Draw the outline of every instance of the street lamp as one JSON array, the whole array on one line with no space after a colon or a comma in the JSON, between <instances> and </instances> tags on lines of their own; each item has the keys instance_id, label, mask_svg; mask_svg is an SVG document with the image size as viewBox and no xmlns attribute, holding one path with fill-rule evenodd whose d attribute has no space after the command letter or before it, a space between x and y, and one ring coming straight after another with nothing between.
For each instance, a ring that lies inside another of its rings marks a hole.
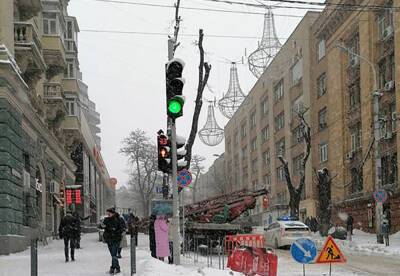
<instances>
[{"instance_id":1,"label":"street lamp","mask_svg":"<svg viewBox=\"0 0 400 276\"><path fill-rule=\"evenodd\" d=\"M373 104L374 142L374 148L375 170L375 190L381 189L381 169L380 146L380 133L379 110L379 101L382 94L378 89L376 65L366 58L352 51L343 45L337 44L336 47L347 52L351 55L357 57L361 60L367 63L371 68L373 72L374 85L372 93L373 99ZM383 214L383 209L382 202L376 202L375 207L376 228L377 238L377 243L383 243L383 237L381 231L382 220Z\"/></svg>"}]
</instances>

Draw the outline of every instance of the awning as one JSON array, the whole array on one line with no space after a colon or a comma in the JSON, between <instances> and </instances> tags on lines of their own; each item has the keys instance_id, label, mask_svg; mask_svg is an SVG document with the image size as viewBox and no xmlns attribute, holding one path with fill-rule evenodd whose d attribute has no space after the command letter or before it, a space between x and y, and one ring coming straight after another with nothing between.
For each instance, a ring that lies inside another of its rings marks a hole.
<instances>
[{"instance_id":1,"label":"awning","mask_svg":"<svg viewBox=\"0 0 400 276\"><path fill-rule=\"evenodd\" d=\"M61 199L56 195L54 193L53 196L54 198L58 203L59 204L61 205L62 203Z\"/></svg>"}]
</instances>

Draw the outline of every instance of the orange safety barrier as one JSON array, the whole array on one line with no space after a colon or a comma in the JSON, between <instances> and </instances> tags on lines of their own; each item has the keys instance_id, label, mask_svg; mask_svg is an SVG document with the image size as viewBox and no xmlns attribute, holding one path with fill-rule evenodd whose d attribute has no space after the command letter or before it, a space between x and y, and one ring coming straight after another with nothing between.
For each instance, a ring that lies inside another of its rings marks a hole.
<instances>
[{"instance_id":1,"label":"orange safety barrier","mask_svg":"<svg viewBox=\"0 0 400 276\"><path fill-rule=\"evenodd\" d=\"M248 276L253 276L257 275L264 276L277 276L278 257L273 251L265 249L265 240L263 235L252 235L234 235L226 236L225 241L225 251L228 255L228 260L227 267L231 268L234 271L241 272Z\"/></svg>"},{"instance_id":2,"label":"orange safety barrier","mask_svg":"<svg viewBox=\"0 0 400 276\"><path fill-rule=\"evenodd\" d=\"M231 254L234 248L242 246L252 247L259 248L265 248L265 239L263 235L257 234L240 234L236 235L227 235L225 238L225 252L229 255Z\"/></svg>"}]
</instances>

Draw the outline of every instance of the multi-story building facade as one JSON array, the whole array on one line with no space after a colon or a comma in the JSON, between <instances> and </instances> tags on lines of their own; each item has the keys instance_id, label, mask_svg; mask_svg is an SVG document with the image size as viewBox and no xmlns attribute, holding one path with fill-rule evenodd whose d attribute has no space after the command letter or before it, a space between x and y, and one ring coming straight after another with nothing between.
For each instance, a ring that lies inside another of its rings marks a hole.
<instances>
[{"instance_id":1,"label":"multi-story building facade","mask_svg":"<svg viewBox=\"0 0 400 276\"><path fill-rule=\"evenodd\" d=\"M243 188L254 189L265 187L269 190L270 205L268 209L262 209L262 198L258 199L257 206L251 213L259 218L258 224L262 224L283 214L287 214L289 196L283 171L283 167L277 156L282 155L288 161L294 184L298 185L300 178L300 164L304 151L300 128L300 122L296 115L298 111L310 106L310 84L311 26L319 14L314 12L308 12L251 90L243 103L225 127L225 163L228 173L228 181L231 190L238 190ZM311 156L306 167L306 183L300 207L301 217L314 216L316 212L315 192L312 186ZM310 122L310 112L306 112L305 119Z\"/></svg>"},{"instance_id":2,"label":"multi-story building facade","mask_svg":"<svg viewBox=\"0 0 400 276\"><path fill-rule=\"evenodd\" d=\"M98 136L100 119L93 102L89 100L86 86L82 81L77 54L77 35L79 28L76 19L68 15L67 10L68 1L33 0L29 1L7 0L0 2L0 200L0 254L18 251L26 247L30 238L38 228L41 237L56 235L62 213L69 207L79 212L81 216L91 215L91 222L95 223L106 208L115 205L115 187L111 182L100 152L100 140ZM81 202L67 207L63 193L67 189L79 190L82 195Z\"/></svg>"},{"instance_id":3,"label":"multi-story building facade","mask_svg":"<svg viewBox=\"0 0 400 276\"><path fill-rule=\"evenodd\" d=\"M383 206L383 213L389 219L392 231L400 231L400 195L398 181L398 171L399 159L397 155L400 145L400 138L397 134L400 94L400 87L394 83L400 74L400 67L396 66L400 61L400 15L391 8L395 1L374 1L374 5L380 5L381 9L345 11L325 9L313 26L314 48L312 59L312 91L313 159L313 167L318 168L326 167L333 178L331 187L332 213L335 221L340 222L338 215L342 211L354 216L355 226L371 232L376 230L375 202L372 193L378 188L384 188L388 194L388 199ZM376 86L380 94L379 101L379 154L375 156L373 92ZM380 181L376 181L375 160L381 160ZM341 1L344 3L366 5L370 1Z\"/></svg>"},{"instance_id":4,"label":"multi-story building facade","mask_svg":"<svg viewBox=\"0 0 400 276\"><path fill-rule=\"evenodd\" d=\"M195 188L195 194L196 192L195 200L198 201L205 200L205 199L228 193L229 191L228 174L225 169L226 168L224 154L220 154L217 159L215 159L213 163L205 173L200 175Z\"/></svg>"}]
</instances>

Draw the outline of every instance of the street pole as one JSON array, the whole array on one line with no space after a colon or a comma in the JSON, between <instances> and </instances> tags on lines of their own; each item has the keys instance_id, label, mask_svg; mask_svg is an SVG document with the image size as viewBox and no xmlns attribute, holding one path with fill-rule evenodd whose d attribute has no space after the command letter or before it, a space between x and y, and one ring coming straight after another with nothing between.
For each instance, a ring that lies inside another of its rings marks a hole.
<instances>
[{"instance_id":1,"label":"street pole","mask_svg":"<svg viewBox=\"0 0 400 276\"><path fill-rule=\"evenodd\" d=\"M379 102L381 95L381 93L378 88L377 77L377 71L374 63L362 56L341 45L337 45L337 47L348 52L350 54L357 57L361 60L367 63L371 68L373 72L373 76L374 84L372 93L373 99L373 123L374 133L373 131L374 139L374 147L375 181L375 191L381 188L381 168L380 145L380 141L381 137L380 133L379 110ZM376 202L375 207L375 223L377 238L377 242L383 244L383 238L381 228L383 216L383 207L382 202Z\"/></svg>"},{"instance_id":2,"label":"street pole","mask_svg":"<svg viewBox=\"0 0 400 276\"><path fill-rule=\"evenodd\" d=\"M38 239L35 237L31 239L31 276L38 276L38 260L37 251Z\"/></svg>"},{"instance_id":3,"label":"street pole","mask_svg":"<svg viewBox=\"0 0 400 276\"><path fill-rule=\"evenodd\" d=\"M182 228L183 244L183 253L185 256L185 211L184 194L185 190L183 189L182 188L181 195L181 199L182 215Z\"/></svg>"},{"instance_id":4,"label":"street pole","mask_svg":"<svg viewBox=\"0 0 400 276\"><path fill-rule=\"evenodd\" d=\"M175 120L168 118L168 127L170 131L169 136L170 134L171 146L171 162L172 168L171 183L173 194L173 216L172 220L173 234L173 256L174 264L180 265L180 253L179 230L179 205L177 179L177 158L176 135L176 129ZM175 42L171 37L168 41L168 58L169 60L173 59L173 50Z\"/></svg>"}]
</instances>

